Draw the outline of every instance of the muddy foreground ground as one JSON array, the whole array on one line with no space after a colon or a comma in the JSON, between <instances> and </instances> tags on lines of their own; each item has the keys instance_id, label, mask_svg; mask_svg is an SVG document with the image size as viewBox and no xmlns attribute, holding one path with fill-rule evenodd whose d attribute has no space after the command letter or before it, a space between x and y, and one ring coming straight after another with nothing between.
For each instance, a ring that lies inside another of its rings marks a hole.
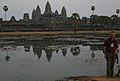
<instances>
[{"instance_id":1,"label":"muddy foreground ground","mask_svg":"<svg viewBox=\"0 0 120 81\"><path fill-rule=\"evenodd\" d=\"M120 81L120 77L110 78L105 77L107 76L77 76L75 77L68 77L70 78L66 81ZM59 80L58 79L58 81L59 81ZM61 81L62 81L62 80L61 79Z\"/></svg>"}]
</instances>

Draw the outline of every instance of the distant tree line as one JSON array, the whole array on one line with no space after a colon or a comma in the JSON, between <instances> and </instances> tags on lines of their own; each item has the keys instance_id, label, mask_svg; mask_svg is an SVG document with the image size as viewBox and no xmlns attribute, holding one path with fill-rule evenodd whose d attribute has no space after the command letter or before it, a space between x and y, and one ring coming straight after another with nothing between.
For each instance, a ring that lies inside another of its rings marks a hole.
<instances>
[{"instance_id":1,"label":"distant tree line","mask_svg":"<svg viewBox=\"0 0 120 81\"><path fill-rule=\"evenodd\" d=\"M107 16L101 16L95 15L91 15L90 18L84 17L80 18L79 14L77 13L73 13L71 16L61 20L56 18L48 18L50 19L46 21L46 20L35 21L31 20L27 21L21 20L17 21L12 17L10 21L6 21L0 20L0 29L1 33L3 31L5 32L10 31L14 32L15 31L21 31L19 32L28 31L71 31L71 30L75 32L76 34L76 31L81 30L114 30L112 29L116 30L120 30L120 17L117 16L119 15L112 15L111 17Z\"/></svg>"},{"instance_id":2,"label":"distant tree line","mask_svg":"<svg viewBox=\"0 0 120 81\"><path fill-rule=\"evenodd\" d=\"M93 30L94 29L99 30L108 29L106 30L111 29L119 30L120 28L120 17L119 17L116 15L112 15L111 17L107 16L101 16L95 15L91 15L90 18L85 17L85 18L80 19L80 18L79 14L75 13L73 13L71 17L68 19L70 21L68 22L72 27L73 28L77 30L80 30L78 29L83 30L89 30L89 29Z\"/></svg>"}]
</instances>

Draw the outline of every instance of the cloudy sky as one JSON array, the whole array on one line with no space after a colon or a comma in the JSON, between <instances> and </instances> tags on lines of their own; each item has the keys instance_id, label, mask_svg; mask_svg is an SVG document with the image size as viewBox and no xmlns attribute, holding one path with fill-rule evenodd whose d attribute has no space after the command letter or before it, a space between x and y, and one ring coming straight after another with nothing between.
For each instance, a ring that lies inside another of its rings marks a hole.
<instances>
[{"instance_id":1,"label":"cloudy sky","mask_svg":"<svg viewBox=\"0 0 120 81\"><path fill-rule=\"evenodd\" d=\"M23 13L29 13L31 19L31 14L33 9L36 8L37 5L39 5L41 9L42 14L43 13L45 9L46 2L49 1L51 5L52 11L55 12L56 8L60 14L61 12L61 10L64 5L67 11L67 15L70 16L71 16L71 14L75 12L79 14L81 18L82 17L86 16L89 17L92 13L92 12L90 8L94 5L96 8L94 13L98 15L103 15L110 16L114 14L116 14L116 9L120 9L120 0L0 0L0 17L4 18L4 14L3 7L5 5L7 5L9 9L7 12L7 20L8 20L12 17L10 16L15 16L17 20L18 19L22 19L23 17Z\"/></svg>"}]
</instances>

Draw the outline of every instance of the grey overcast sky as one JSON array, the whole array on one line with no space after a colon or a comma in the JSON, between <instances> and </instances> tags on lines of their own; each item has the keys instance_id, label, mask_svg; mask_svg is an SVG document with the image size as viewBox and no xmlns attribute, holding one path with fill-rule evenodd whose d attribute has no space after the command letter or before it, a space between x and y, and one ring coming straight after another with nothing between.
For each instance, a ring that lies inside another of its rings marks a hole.
<instances>
[{"instance_id":1,"label":"grey overcast sky","mask_svg":"<svg viewBox=\"0 0 120 81\"><path fill-rule=\"evenodd\" d=\"M74 14L74 12L79 14L81 18L82 17L86 16L88 17L92 14L91 7L92 6L94 5L96 8L94 13L97 15L103 15L110 16L114 14L116 14L116 9L120 9L120 0L0 0L0 17L4 18L4 14L3 7L5 5L7 5L9 9L7 12L7 20L8 20L12 17L10 16L15 16L17 20L23 18L23 13L29 13L31 19L31 14L33 9L36 8L37 5L39 5L42 13L44 12L46 3L48 2L46 1L49 1L51 5L52 11L53 13L57 9L60 14L61 12L61 10L64 5L67 11L67 16L70 17L73 12Z\"/></svg>"}]
</instances>

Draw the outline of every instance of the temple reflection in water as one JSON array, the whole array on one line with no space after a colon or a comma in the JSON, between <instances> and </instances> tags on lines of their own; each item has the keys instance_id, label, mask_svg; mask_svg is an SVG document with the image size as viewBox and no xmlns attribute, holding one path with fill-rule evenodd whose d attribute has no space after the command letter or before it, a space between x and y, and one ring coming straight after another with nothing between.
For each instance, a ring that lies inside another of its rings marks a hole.
<instances>
[{"instance_id":1,"label":"temple reflection in water","mask_svg":"<svg viewBox=\"0 0 120 81\"><path fill-rule=\"evenodd\" d=\"M54 47L56 48L48 47L44 47L46 48L36 46L32 46L34 54L38 56L38 59L40 59L43 53L43 51L45 51L46 57L49 63L52 57L54 51L56 54L59 52L60 49L62 51L62 55L65 57L66 56L68 47L67 46L65 47L66 46L62 47L61 48L61 49L57 47L59 46ZM72 56L73 54L75 56L80 54L80 50L80 46L73 46L77 48L73 49L72 48L74 47L71 47L72 51L71 49ZM30 47L24 46L25 53L26 52L30 52ZM79 52L77 52L75 53L76 50L79 50Z\"/></svg>"},{"instance_id":2,"label":"temple reflection in water","mask_svg":"<svg viewBox=\"0 0 120 81\"><path fill-rule=\"evenodd\" d=\"M1 42L1 48L4 48L5 46L8 47L12 47L10 48L14 49L18 46L24 46L24 51L27 52L31 52L29 51L33 50L34 55L37 55L38 59L40 59L43 53L43 51L45 51L46 57L48 61L49 62L50 62L54 51L57 55L61 49L62 53L62 55L65 57L67 53L68 49L69 48L72 55L75 56L79 55L81 50L80 49L81 46L89 46L91 51L93 51L93 53L91 55L92 58L95 58L92 56L95 56L94 53L95 50L102 50L103 42L100 41L102 40L99 40L95 41L96 40L92 39L93 41L89 40L91 41L82 40L78 38L78 39L80 40L76 40L77 38L67 38L64 40L59 39L61 38L55 38L47 39L49 38L41 39L37 40L39 39L32 40L34 39L31 40L31 38L24 38L26 39L22 38L10 39L6 38L8 39L2 39ZM31 50L30 48L31 46L32 48ZM72 41L69 40L71 39ZM9 60L8 58L7 60Z\"/></svg>"}]
</instances>

